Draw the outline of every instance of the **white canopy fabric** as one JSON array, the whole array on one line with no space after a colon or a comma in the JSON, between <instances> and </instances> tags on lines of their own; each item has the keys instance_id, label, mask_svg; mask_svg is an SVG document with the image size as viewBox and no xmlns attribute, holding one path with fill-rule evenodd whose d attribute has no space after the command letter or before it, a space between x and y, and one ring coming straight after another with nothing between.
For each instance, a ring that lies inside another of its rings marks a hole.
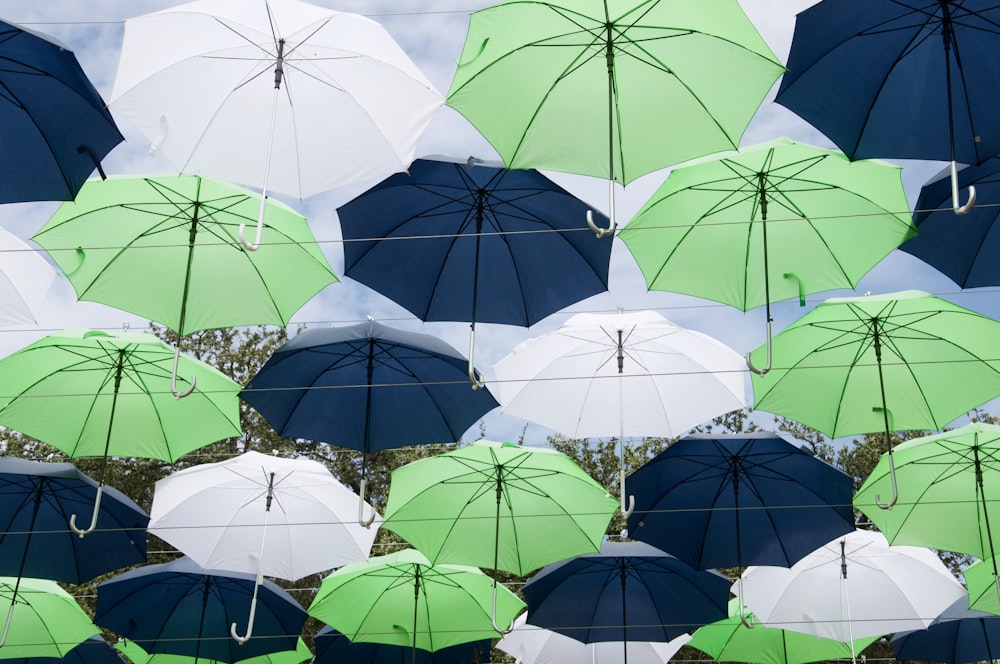
<instances>
[{"instance_id":1,"label":"white canopy fabric","mask_svg":"<svg viewBox=\"0 0 1000 664\"><path fill-rule=\"evenodd\" d=\"M40 313L44 301L57 275L56 271L41 255L22 240L5 229L0 228L0 327L35 324Z\"/></svg>"}]
</instances>

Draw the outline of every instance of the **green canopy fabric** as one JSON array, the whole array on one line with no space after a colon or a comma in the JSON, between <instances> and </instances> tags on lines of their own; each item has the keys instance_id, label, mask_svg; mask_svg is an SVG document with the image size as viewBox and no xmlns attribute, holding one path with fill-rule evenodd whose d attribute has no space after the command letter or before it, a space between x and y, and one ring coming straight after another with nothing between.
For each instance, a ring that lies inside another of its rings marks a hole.
<instances>
[{"instance_id":1,"label":"green canopy fabric","mask_svg":"<svg viewBox=\"0 0 1000 664\"><path fill-rule=\"evenodd\" d=\"M425 556L412 549L406 549L395 553L344 566L324 579L308 611L310 615L336 629L352 641L383 643L421 649L433 652L449 646L479 640L499 637L491 622L492 580L477 568L453 565L431 565ZM501 587L497 600L497 622L507 626L526 605L506 588Z\"/></svg>"},{"instance_id":2,"label":"green canopy fabric","mask_svg":"<svg viewBox=\"0 0 1000 664\"><path fill-rule=\"evenodd\" d=\"M998 561L994 558L988 558L972 564L963 571L970 599L969 604L969 609L1000 615L1000 578L997 574Z\"/></svg>"},{"instance_id":3,"label":"green canopy fabric","mask_svg":"<svg viewBox=\"0 0 1000 664\"><path fill-rule=\"evenodd\" d=\"M851 162L838 150L822 149L783 138L721 156L710 157L676 168L620 234L639 265L649 289L676 292L710 299L746 310L776 301L832 289L851 288L875 265L902 242L916 235L901 179L901 168L874 160Z\"/></svg>"},{"instance_id":4,"label":"green canopy fabric","mask_svg":"<svg viewBox=\"0 0 1000 664\"><path fill-rule=\"evenodd\" d=\"M114 644L114 648L123 654L134 664L219 664L215 660L165 653L148 653L138 644L129 640L121 640ZM314 656L304 641L300 638L296 649L278 652L246 659L240 660L240 664L299 664L310 659Z\"/></svg>"},{"instance_id":5,"label":"green canopy fabric","mask_svg":"<svg viewBox=\"0 0 1000 664\"><path fill-rule=\"evenodd\" d=\"M87 181L75 201L64 203L33 239L46 250L69 279L80 299L103 303L161 323L182 336L204 329L261 324L283 325L310 298L337 279L302 216L271 198L265 208L266 243L259 252L246 252L237 236L240 224L257 224L260 195L233 185L196 176L161 176L157 177L122 177Z\"/></svg>"},{"instance_id":6,"label":"green canopy fabric","mask_svg":"<svg viewBox=\"0 0 1000 664\"><path fill-rule=\"evenodd\" d=\"M410 463L393 471L383 527L401 536L434 563L451 563L503 570L522 576L549 563L582 554L597 552L619 502L567 456L549 448L530 448L510 443L480 440L455 450Z\"/></svg>"},{"instance_id":7,"label":"green canopy fabric","mask_svg":"<svg viewBox=\"0 0 1000 664\"><path fill-rule=\"evenodd\" d=\"M856 639L852 648L851 644L809 634L755 624L752 629L745 626L740 619L738 598L729 601L729 617L701 627L695 631L687 645L706 653L719 662L748 662L758 664L804 664L810 662L851 658L880 637L874 636ZM746 612L747 620L753 620L751 613Z\"/></svg>"},{"instance_id":8,"label":"green canopy fabric","mask_svg":"<svg viewBox=\"0 0 1000 664\"><path fill-rule=\"evenodd\" d=\"M60 658L88 638L99 633L99 629L90 619L76 601L54 581L30 578L0 577L0 617L9 619L9 627L0 647L0 659L41 658Z\"/></svg>"}]
</instances>

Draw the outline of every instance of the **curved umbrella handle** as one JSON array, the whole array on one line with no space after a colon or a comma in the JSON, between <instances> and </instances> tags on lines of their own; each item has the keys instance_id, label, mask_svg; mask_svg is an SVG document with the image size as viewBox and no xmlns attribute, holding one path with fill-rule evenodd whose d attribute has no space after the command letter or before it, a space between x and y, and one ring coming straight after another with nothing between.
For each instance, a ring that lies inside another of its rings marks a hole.
<instances>
[{"instance_id":1,"label":"curved umbrella handle","mask_svg":"<svg viewBox=\"0 0 1000 664\"><path fill-rule=\"evenodd\" d=\"M493 629L501 635L506 635L513 631L515 624L515 620L511 619L509 626L506 628L502 628L498 626L496 621L497 591L497 584L494 578L492 601L492 606L491 621Z\"/></svg>"},{"instance_id":2,"label":"curved umbrella handle","mask_svg":"<svg viewBox=\"0 0 1000 664\"><path fill-rule=\"evenodd\" d=\"M772 323L768 319L766 327L766 364L763 369L759 369L752 364L750 352L746 354L745 359L748 368L755 373L762 376L768 373L772 367Z\"/></svg>"},{"instance_id":3,"label":"curved umbrella handle","mask_svg":"<svg viewBox=\"0 0 1000 664\"><path fill-rule=\"evenodd\" d=\"M371 516L366 519L364 516L364 509L365 503L364 499L366 494L367 482L367 478L362 478L359 491L358 520L359 525L369 529L375 518L376 512L373 506Z\"/></svg>"},{"instance_id":4,"label":"curved umbrella handle","mask_svg":"<svg viewBox=\"0 0 1000 664\"><path fill-rule=\"evenodd\" d=\"M72 531L78 534L81 539L96 529L101 501L104 487L103 483L98 486L94 505L92 518L89 526L83 530L79 529L76 524L77 515L75 513L70 516L69 525Z\"/></svg>"},{"instance_id":5,"label":"curved umbrella handle","mask_svg":"<svg viewBox=\"0 0 1000 664\"><path fill-rule=\"evenodd\" d=\"M876 494L875 499L876 504L880 509L889 510L897 503L899 496L897 481L896 476L896 471L892 454L890 452L888 456L890 471L890 478L892 490L892 498L887 504L882 504L880 494Z\"/></svg>"},{"instance_id":6,"label":"curved umbrella handle","mask_svg":"<svg viewBox=\"0 0 1000 664\"><path fill-rule=\"evenodd\" d=\"M481 376L476 370L474 366L475 340L475 329L473 326L470 333L470 346L468 364L468 374L471 384L472 390L477 390L483 388L485 385L485 381L483 381Z\"/></svg>"},{"instance_id":7,"label":"curved umbrella handle","mask_svg":"<svg viewBox=\"0 0 1000 664\"><path fill-rule=\"evenodd\" d=\"M612 220L609 221L609 226L606 228L602 228L596 225L593 218L593 210L587 210L586 217L587 225L595 234L597 238L602 238L608 235L613 234L616 229L616 223Z\"/></svg>"},{"instance_id":8,"label":"curved umbrella handle","mask_svg":"<svg viewBox=\"0 0 1000 664\"><path fill-rule=\"evenodd\" d=\"M255 242L251 244L246 239L246 224L240 224L238 231L238 237L243 247L248 251L252 252L258 250L260 246L262 234L262 218L259 218L256 228Z\"/></svg>"},{"instance_id":9,"label":"curved umbrella handle","mask_svg":"<svg viewBox=\"0 0 1000 664\"><path fill-rule=\"evenodd\" d=\"M196 386L196 376L192 375L190 382L190 386L185 392L178 392L177 385L179 354L179 347L175 345L175 349L171 379L171 392L178 400L188 396L193 392Z\"/></svg>"},{"instance_id":10,"label":"curved umbrella handle","mask_svg":"<svg viewBox=\"0 0 1000 664\"><path fill-rule=\"evenodd\" d=\"M953 212L958 215L963 215L968 213L975 204L976 196L975 186L969 185L969 200L963 205L959 205L959 189L956 162L952 161L950 165Z\"/></svg>"},{"instance_id":11,"label":"curved umbrella handle","mask_svg":"<svg viewBox=\"0 0 1000 664\"><path fill-rule=\"evenodd\" d=\"M252 634L257 602L257 592L259 585L259 578L255 584L248 619L248 628L246 634L242 636L238 634L236 630L237 626L235 622L231 623L230 635L240 645L244 644L251 638Z\"/></svg>"},{"instance_id":12,"label":"curved umbrella handle","mask_svg":"<svg viewBox=\"0 0 1000 664\"><path fill-rule=\"evenodd\" d=\"M620 471L620 495L621 509L623 518L627 520L633 514L635 507L635 502L634 495L629 495L626 503L626 499L625 481L626 473L623 467Z\"/></svg>"}]
</instances>

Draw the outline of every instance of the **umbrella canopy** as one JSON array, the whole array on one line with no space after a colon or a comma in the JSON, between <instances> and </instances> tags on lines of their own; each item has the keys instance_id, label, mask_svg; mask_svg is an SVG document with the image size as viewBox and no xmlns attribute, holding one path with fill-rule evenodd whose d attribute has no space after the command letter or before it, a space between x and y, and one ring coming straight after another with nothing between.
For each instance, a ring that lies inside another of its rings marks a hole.
<instances>
[{"instance_id":1,"label":"umbrella canopy","mask_svg":"<svg viewBox=\"0 0 1000 664\"><path fill-rule=\"evenodd\" d=\"M672 445L626 478L626 487L636 498L636 509L628 519L629 535L670 553L697 569L752 565L789 566L834 537L854 531L854 515L851 506L852 478L772 432L749 434L723 435L702 434L687 436Z\"/></svg>"},{"instance_id":2,"label":"umbrella canopy","mask_svg":"<svg viewBox=\"0 0 1000 664\"><path fill-rule=\"evenodd\" d=\"M522 589L528 605L530 624L550 629L585 643L608 641L669 641L697 627L725 617L729 580L714 571L697 571L675 558L649 545L637 542L619 543L606 541L598 554L588 554L550 565L532 577Z\"/></svg>"},{"instance_id":3,"label":"umbrella canopy","mask_svg":"<svg viewBox=\"0 0 1000 664\"><path fill-rule=\"evenodd\" d=\"M993 556L976 562L968 566L962 573L967 585L969 600L968 605L969 609L987 612L994 615L1000 615L1000 576L996 572L999 562Z\"/></svg>"},{"instance_id":4,"label":"umbrella canopy","mask_svg":"<svg viewBox=\"0 0 1000 664\"><path fill-rule=\"evenodd\" d=\"M962 597L925 629L896 633L889 642L897 659L945 662L947 664L964 664L968 662L991 660L1000 652L1000 617L994 614L970 610L968 606L969 597Z\"/></svg>"},{"instance_id":5,"label":"umbrella canopy","mask_svg":"<svg viewBox=\"0 0 1000 664\"><path fill-rule=\"evenodd\" d=\"M98 634L85 640L61 657L44 657L4 658L5 664L122 664L122 660L114 648Z\"/></svg>"},{"instance_id":6,"label":"umbrella canopy","mask_svg":"<svg viewBox=\"0 0 1000 664\"><path fill-rule=\"evenodd\" d=\"M214 660L166 653L148 653L139 645L131 641L122 639L115 644L114 648L123 654L134 664L213 664ZM270 653L242 660L242 664L299 664L312 658L312 653L303 640L299 637L296 649ZM116 664L121 664L120 657Z\"/></svg>"},{"instance_id":7,"label":"umbrella canopy","mask_svg":"<svg viewBox=\"0 0 1000 664\"><path fill-rule=\"evenodd\" d=\"M75 600L53 581L44 579L0 577L0 613L7 616L0 642L0 659L43 658L61 658L86 639L98 634L99 630Z\"/></svg>"},{"instance_id":8,"label":"umbrella canopy","mask_svg":"<svg viewBox=\"0 0 1000 664\"><path fill-rule=\"evenodd\" d=\"M230 638L230 624L236 621L243 623L247 607L258 585L253 574L204 570L187 558L180 558L170 563L140 567L99 584L95 623L137 643L150 654L169 653L229 663L275 652L295 649L306 618L305 611L284 591L268 580L260 584L254 633L260 637L241 644Z\"/></svg>"},{"instance_id":9,"label":"umbrella canopy","mask_svg":"<svg viewBox=\"0 0 1000 664\"><path fill-rule=\"evenodd\" d=\"M3 455L0 459L0 575L43 578L79 584L111 571L146 562L146 526L149 518L131 499L110 487L106 487L97 518L97 529L89 538L81 538L66 528L72 514L88 512L95 502L98 484L69 463L45 463Z\"/></svg>"},{"instance_id":10,"label":"umbrella canopy","mask_svg":"<svg viewBox=\"0 0 1000 664\"><path fill-rule=\"evenodd\" d=\"M309 609L309 614L347 636L352 643L365 642L411 646L411 660L415 662L417 649L433 652L450 646L498 636L491 622L491 580L477 568L453 565L431 565L425 556L413 549L404 549L395 553L371 558L365 562L348 565L334 572L323 581ZM509 625L525 604L506 588L501 588L496 604L498 622Z\"/></svg>"},{"instance_id":11,"label":"umbrella canopy","mask_svg":"<svg viewBox=\"0 0 1000 664\"><path fill-rule=\"evenodd\" d=\"M322 629L314 638L316 649L314 664L338 664L344 662L355 664L399 664L406 661L407 655L411 654L410 647L390 644L359 642L353 643L345 636L327 626ZM433 652L417 648L416 653L416 664L478 664L490 661L492 639L484 639L446 647Z\"/></svg>"},{"instance_id":12,"label":"umbrella canopy","mask_svg":"<svg viewBox=\"0 0 1000 664\"><path fill-rule=\"evenodd\" d=\"M759 625L752 629L747 627L740 617L747 618L748 614L740 610L737 598L729 601L729 617L699 628L691 637L688 645L709 655L718 662L750 662L756 664L804 664L810 662L851 658L877 640L877 636L856 639L853 644L779 628Z\"/></svg>"},{"instance_id":13,"label":"umbrella canopy","mask_svg":"<svg viewBox=\"0 0 1000 664\"><path fill-rule=\"evenodd\" d=\"M12 326L36 323L44 301L57 275L51 266L41 256L22 240L5 229L0 228L0 305L0 326Z\"/></svg>"},{"instance_id":14,"label":"umbrella canopy","mask_svg":"<svg viewBox=\"0 0 1000 664\"><path fill-rule=\"evenodd\" d=\"M964 589L936 555L929 549L905 546L888 546L884 536L875 532L859 530L829 542L790 567L751 567L743 575L745 604L763 624L845 642L900 631L925 628L953 602L966 595Z\"/></svg>"},{"instance_id":15,"label":"umbrella canopy","mask_svg":"<svg viewBox=\"0 0 1000 664\"><path fill-rule=\"evenodd\" d=\"M517 618L513 630L507 634L497 643L496 648L514 657L517 664L557 664L561 662L589 662L593 664L616 664L623 661L633 664L665 664L692 638L687 634L683 634L668 642L631 641L619 642L612 641L583 643L554 631L527 624L527 615L523 614Z\"/></svg>"},{"instance_id":16,"label":"umbrella canopy","mask_svg":"<svg viewBox=\"0 0 1000 664\"><path fill-rule=\"evenodd\" d=\"M473 444L405 465L393 471L383 527L403 537L434 563L455 563L503 570L522 576L546 564L578 554L598 551L618 501L567 456L549 448L527 448L516 444L479 440Z\"/></svg>"},{"instance_id":17,"label":"umbrella canopy","mask_svg":"<svg viewBox=\"0 0 1000 664\"><path fill-rule=\"evenodd\" d=\"M72 51L48 36L0 20L0 58L4 63L0 78L4 104L0 104L0 123L5 128L0 148L0 203L46 200L72 200L84 182L109 152L124 140L99 94L84 72Z\"/></svg>"}]
</instances>

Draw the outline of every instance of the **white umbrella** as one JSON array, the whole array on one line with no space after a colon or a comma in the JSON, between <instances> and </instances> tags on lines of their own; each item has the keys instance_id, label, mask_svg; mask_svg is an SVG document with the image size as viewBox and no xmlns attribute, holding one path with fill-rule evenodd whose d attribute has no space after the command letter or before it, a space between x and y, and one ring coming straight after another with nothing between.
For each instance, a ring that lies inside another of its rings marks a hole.
<instances>
[{"instance_id":1,"label":"white umbrella","mask_svg":"<svg viewBox=\"0 0 1000 664\"><path fill-rule=\"evenodd\" d=\"M496 644L496 648L513 656L518 664L560 664L564 662L577 662L595 664L618 664L624 660L630 664L665 664L691 639L691 635L684 634L668 642L620 641L583 643L554 631L527 624L526 612L515 620L513 629Z\"/></svg>"},{"instance_id":2,"label":"white umbrella","mask_svg":"<svg viewBox=\"0 0 1000 664\"><path fill-rule=\"evenodd\" d=\"M758 566L748 568L743 577L747 606L762 624L846 642L861 638L927 627L954 602L966 594L963 588L934 552L926 548L909 546L889 546L882 533L858 530L830 542L809 554L790 568Z\"/></svg>"},{"instance_id":3,"label":"white umbrella","mask_svg":"<svg viewBox=\"0 0 1000 664\"><path fill-rule=\"evenodd\" d=\"M745 362L739 354L712 337L677 326L653 311L606 315L577 314L552 333L524 342L494 366L497 390L504 412L541 424L575 438L615 436L651 436L674 437L718 415L745 407ZM621 488L623 512L629 512L625 505L623 464Z\"/></svg>"},{"instance_id":4,"label":"white umbrella","mask_svg":"<svg viewBox=\"0 0 1000 664\"><path fill-rule=\"evenodd\" d=\"M170 475L156 483L148 531L173 545L204 568L257 573L258 586L263 575L293 580L324 570L367 559L378 530L360 526L354 516L358 505L359 497L334 478L322 464L304 459L283 459L251 451L225 461L195 466ZM247 640L252 632L256 595L252 603L247 636L232 635L238 640Z\"/></svg>"},{"instance_id":5,"label":"white umbrella","mask_svg":"<svg viewBox=\"0 0 1000 664\"><path fill-rule=\"evenodd\" d=\"M109 107L129 121L184 173L207 175L230 181L303 198L340 186L404 170L413 159L418 140L443 101L441 95L379 23L363 16L323 8L297 0L200 0L127 20L119 65Z\"/></svg>"},{"instance_id":6,"label":"white umbrella","mask_svg":"<svg viewBox=\"0 0 1000 664\"><path fill-rule=\"evenodd\" d=\"M35 324L43 303L57 275L54 269L41 256L22 240L5 229L0 228L0 303L0 326L4 327L28 324Z\"/></svg>"}]
</instances>

